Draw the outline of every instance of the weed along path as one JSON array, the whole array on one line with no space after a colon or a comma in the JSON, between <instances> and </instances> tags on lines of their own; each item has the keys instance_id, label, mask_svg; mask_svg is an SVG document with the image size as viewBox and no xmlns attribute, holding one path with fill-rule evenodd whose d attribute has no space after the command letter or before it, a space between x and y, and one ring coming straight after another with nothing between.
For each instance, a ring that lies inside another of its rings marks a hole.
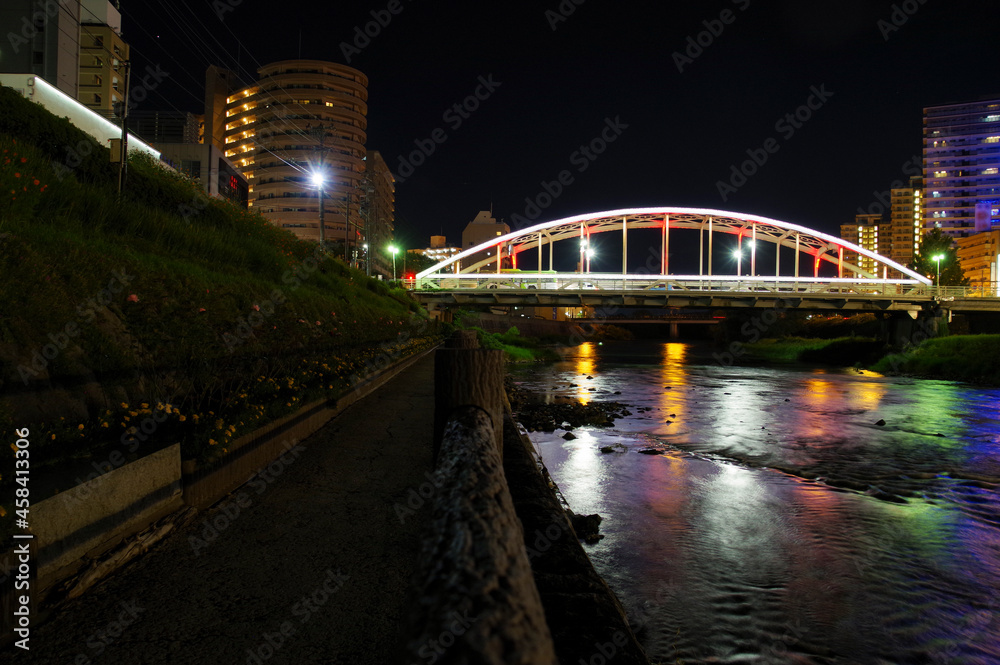
<instances>
[{"instance_id":1,"label":"weed along path","mask_svg":"<svg viewBox=\"0 0 1000 665\"><path fill-rule=\"evenodd\" d=\"M43 664L66 663L222 664L381 664L391 662L423 531L428 527L430 511L421 506L418 493L432 467L431 440L433 425L433 356L427 356L281 457L264 472L176 532L163 543L80 598L70 601L32 634L31 651L18 654L17 662Z\"/></svg>"}]
</instances>

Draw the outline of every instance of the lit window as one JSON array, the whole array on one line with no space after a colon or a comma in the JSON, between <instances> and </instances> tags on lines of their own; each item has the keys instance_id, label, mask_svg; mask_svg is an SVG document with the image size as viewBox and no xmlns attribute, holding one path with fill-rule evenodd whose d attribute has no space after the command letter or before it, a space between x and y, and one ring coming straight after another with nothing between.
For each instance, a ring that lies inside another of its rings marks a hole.
<instances>
[{"instance_id":1,"label":"lit window","mask_svg":"<svg viewBox=\"0 0 1000 665\"><path fill-rule=\"evenodd\" d=\"M1000 143L1000 136L992 136L985 139L984 140L985 143Z\"/></svg>"},{"instance_id":2,"label":"lit window","mask_svg":"<svg viewBox=\"0 0 1000 665\"><path fill-rule=\"evenodd\" d=\"M994 167L995 168L989 168L983 171L983 175L996 175L998 172L998 168Z\"/></svg>"},{"instance_id":3,"label":"lit window","mask_svg":"<svg viewBox=\"0 0 1000 665\"><path fill-rule=\"evenodd\" d=\"M947 171L944 170L934 171L934 176L937 177L943 177L947 176Z\"/></svg>"},{"instance_id":4,"label":"lit window","mask_svg":"<svg viewBox=\"0 0 1000 665\"><path fill-rule=\"evenodd\" d=\"M986 122L993 122L1000 121L1000 115L994 114L988 116L983 120Z\"/></svg>"}]
</instances>

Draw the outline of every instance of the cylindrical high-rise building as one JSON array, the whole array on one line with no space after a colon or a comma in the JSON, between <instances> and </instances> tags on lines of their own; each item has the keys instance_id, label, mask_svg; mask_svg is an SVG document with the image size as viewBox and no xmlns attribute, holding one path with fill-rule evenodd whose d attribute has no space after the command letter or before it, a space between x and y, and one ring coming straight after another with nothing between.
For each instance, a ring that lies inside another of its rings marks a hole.
<instances>
[{"instance_id":1,"label":"cylindrical high-rise building","mask_svg":"<svg viewBox=\"0 0 1000 665\"><path fill-rule=\"evenodd\" d=\"M226 101L225 152L250 181L250 205L278 226L291 230L303 239L319 240L319 192L311 177L318 171L324 174L324 228L327 241L341 241L349 237L352 244L360 240L363 227L359 210L365 169L367 114L367 78L362 72L347 66L318 60L285 60L260 67L258 84L231 94Z\"/></svg>"}]
</instances>

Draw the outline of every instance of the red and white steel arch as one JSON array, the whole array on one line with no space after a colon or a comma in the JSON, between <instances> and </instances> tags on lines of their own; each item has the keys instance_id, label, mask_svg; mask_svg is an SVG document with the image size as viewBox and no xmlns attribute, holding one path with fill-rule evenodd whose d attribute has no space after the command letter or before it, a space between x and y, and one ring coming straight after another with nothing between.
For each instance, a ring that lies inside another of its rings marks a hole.
<instances>
[{"instance_id":1,"label":"red and white steel arch","mask_svg":"<svg viewBox=\"0 0 1000 665\"><path fill-rule=\"evenodd\" d=\"M744 238L752 241L749 254L750 274L756 274L756 242L765 241L794 250L794 278L800 277L800 258L804 254L811 258L813 279L818 277L819 267L823 260L837 266L839 279L848 271L859 279L879 279L879 276L845 260L845 251L872 259L886 268L898 271L906 277L926 285L933 283L930 279L888 258L837 237L796 224L750 214L708 209L655 207L616 210L580 215L546 222L512 232L463 251L419 273L417 279L454 274L454 265L470 257L490 249L491 256L461 268L460 273L475 273L492 264L500 271L502 258L531 250L537 250L539 272L543 270L544 246L549 245L548 270L553 270L555 242L575 238L581 239L581 261L587 261L584 249L593 233L621 232L623 239L623 274L627 274L628 230L660 228L660 266L663 277L669 276L669 255L671 231L684 229L700 231L699 275L713 276L713 240L715 232L736 235L740 248ZM775 275L781 275L781 251L775 251Z\"/></svg>"}]
</instances>

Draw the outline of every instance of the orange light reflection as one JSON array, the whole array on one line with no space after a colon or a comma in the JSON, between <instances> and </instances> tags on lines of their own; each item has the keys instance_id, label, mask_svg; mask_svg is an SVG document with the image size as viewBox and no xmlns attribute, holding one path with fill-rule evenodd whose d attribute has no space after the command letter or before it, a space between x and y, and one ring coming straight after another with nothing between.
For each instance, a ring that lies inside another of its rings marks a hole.
<instances>
[{"instance_id":1,"label":"orange light reflection","mask_svg":"<svg viewBox=\"0 0 1000 665\"><path fill-rule=\"evenodd\" d=\"M592 376L596 366L594 358L596 351L593 343L588 342L577 347L578 355L576 362L575 371L577 375L572 382L577 385L576 391L576 395L581 404L587 405L592 400L592 394L588 389L596 386L593 380L588 380L586 376Z\"/></svg>"},{"instance_id":2,"label":"orange light reflection","mask_svg":"<svg viewBox=\"0 0 1000 665\"><path fill-rule=\"evenodd\" d=\"M663 345L661 353L661 378L663 386L671 386L671 389L662 388L660 406L664 419L677 420L685 415L685 394L677 388L688 384L687 368L685 363L688 350L688 344L671 342ZM676 414L676 418L669 417L670 414Z\"/></svg>"}]
</instances>

